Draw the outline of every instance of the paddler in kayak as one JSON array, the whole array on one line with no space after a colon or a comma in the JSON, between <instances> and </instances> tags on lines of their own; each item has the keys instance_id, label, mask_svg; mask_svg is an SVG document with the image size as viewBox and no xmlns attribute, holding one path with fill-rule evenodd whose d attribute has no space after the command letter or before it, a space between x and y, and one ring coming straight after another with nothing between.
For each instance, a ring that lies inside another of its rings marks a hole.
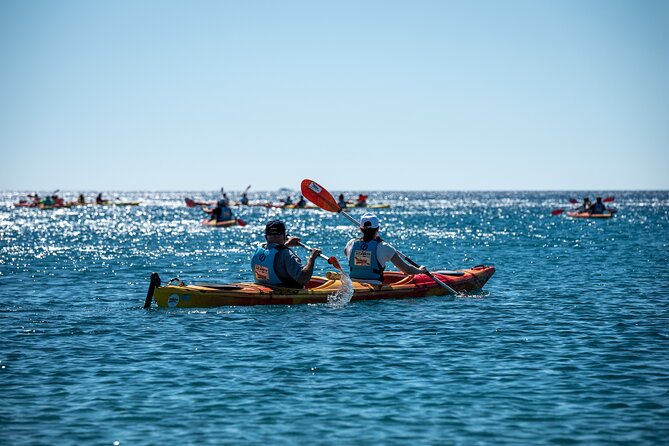
<instances>
[{"instance_id":1,"label":"paddler in kayak","mask_svg":"<svg viewBox=\"0 0 669 446\"><path fill-rule=\"evenodd\" d=\"M345 209L347 208L347 203L345 199L343 194L339 194L337 204L338 204L340 208Z\"/></svg>"},{"instance_id":2,"label":"paddler in kayak","mask_svg":"<svg viewBox=\"0 0 669 446\"><path fill-rule=\"evenodd\" d=\"M86 203L85 197L84 194L79 194L77 201L77 204L80 205L85 205Z\"/></svg>"},{"instance_id":3,"label":"paddler in kayak","mask_svg":"<svg viewBox=\"0 0 669 446\"><path fill-rule=\"evenodd\" d=\"M294 204L293 203L292 197L289 195L283 200L279 200L282 201L283 201L283 205L284 207L287 206Z\"/></svg>"},{"instance_id":4,"label":"paddler in kayak","mask_svg":"<svg viewBox=\"0 0 669 446\"><path fill-rule=\"evenodd\" d=\"M207 210L203 208L203 211L211 215L211 220L216 220L216 222L229 221L234 219L233 212L229 206L229 202L226 197L218 200L217 205L213 209Z\"/></svg>"},{"instance_id":5,"label":"paddler in kayak","mask_svg":"<svg viewBox=\"0 0 669 446\"><path fill-rule=\"evenodd\" d=\"M102 193L99 193L96 198L96 204L101 205L106 204L110 201L102 198Z\"/></svg>"},{"instance_id":6,"label":"paddler in kayak","mask_svg":"<svg viewBox=\"0 0 669 446\"><path fill-rule=\"evenodd\" d=\"M286 238L286 226L281 220L271 220L266 224L265 233L266 243L259 246L253 256L251 262L252 269L256 283L284 287L301 289L308 283L312 276L316 258L322 253L319 249L313 249L307 259L306 264L302 265L301 260L290 248L298 245L301 240L297 237Z\"/></svg>"},{"instance_id":7,"label":"paddler in kayak","mask_svg":"<svg viewBox=\"0 0 669 446\"><path fill-rule=\"evenodd\" d=\"M592 204L589 198L584 196L583 200L583 204L575 209L574 212L579 212L579 213L583 212L587 212L590 208Z\"/></svg>"},{"instance_id":8,"label":"paddler in kayak","mask_svg":"<svg viewBox=\"0 0 669 446\"><path fill-rule=\"evenodd\" d=\"M406 263L397 252L395 248L381 239L378 234L379 228L379 221L376 215L371 213L366 213L361 217L359 226L363 236L359 239L351 239L345 247L344 252L349 261L351 279L358 281L379 284L383 283L383 274L386 263L390 260L402 273L414 275L428 273L425 265L417 268Z\"/></svg>"},{"instance_id":9,"label":"paddler in kayak","mask_svg":"<svg viewBox=\"0 0 669 446\"><path fill-rule=\"evenodd\" d=\"M295 205L295 207L300 208L304 208L306 205L307 204L306 201L302 195L300 195L300 199L298 201Z\"/></svg>"},{"instance_id":10,"label":"paddler in kayak","mask_svg":"<svg viewBox=\"0 0 669 446\"><path fill-rule=\"evenodd\" d=\"M354 205L356 207L366 207L367 205L367 200L368 196L367 195L359 194L359 195Z\"/></svg>"},{"instance_id":11,"label":"paddler in kayak","mask_svg":"<svg viewBox=\"0 0 669 446\"><path fill-rule=\"evenodd\" d=\"M247 206L249 204L249 200L246 192L244 192L241 197L240 200L241 205Z\"/></svg>"},{"instance_id":12,"label":"paddler in kayak","mask_svg":"<svg viewBox=\"0 0 669 446\"><path fill-rule=\"evenodd\" d=\"M602 197L596 197L596 202L590 206L589 211L592 214L603 214L607 210L606 206L602 201Z\"/></svg>"}]
</instances>

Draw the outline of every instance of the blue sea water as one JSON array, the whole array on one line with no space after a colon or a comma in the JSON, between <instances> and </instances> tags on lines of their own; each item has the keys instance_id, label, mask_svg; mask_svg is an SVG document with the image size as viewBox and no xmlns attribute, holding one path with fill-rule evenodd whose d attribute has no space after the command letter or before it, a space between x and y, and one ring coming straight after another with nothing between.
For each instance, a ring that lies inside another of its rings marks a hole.
<instances>
[{"instance_id":1,"label":"blue sea water","mask_svg":"<svg viewBox=\"0 0 669 446\"><path fill-rule=\"evenodd\" d=\"M183 206L184 195L214 199L214 194L127 192L108 195L143 202L138 207L85 207L45 211L12 207L22 193L0 192L0 445L211 444L371 444L509 444L590 445L665 444L669 435L669 192L615 192L618 215L609 221L581 220L549 215L552 208L568 206L567 197L584 197L584 192L371 192L370 203L390 202L392 208L378 211L383 237L421 264L434 268L454 269L492 263L498 270L482 291L467 297L354 302L342 307L324 305L236 307L209 309L142 309L151 272L158 271L164 280L177 276L185 281L250 281L249 258L268 218L283 218L291 233L341 259L344 243L357 232L343 217L317 210L243 209L237 211L250 225L223 229L201 227L202 212ZM322 275L329 267L320 260L315 271ZM277 198L266 192L251 198Z\"/></svg>"}]
</instances>

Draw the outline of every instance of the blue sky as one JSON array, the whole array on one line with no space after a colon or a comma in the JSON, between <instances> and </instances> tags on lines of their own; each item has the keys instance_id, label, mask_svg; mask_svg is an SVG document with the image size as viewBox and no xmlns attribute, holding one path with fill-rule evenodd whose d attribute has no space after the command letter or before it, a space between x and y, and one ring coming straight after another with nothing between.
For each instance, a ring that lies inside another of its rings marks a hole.
<instances>
[{"instance_id":1,"label":"blue sky","mask_svg":"<svg viewBox=\"0 0 669 446\"><path fill-rule=\"evenodd\" d=\"M663 1L321 1L61 1L3 0L0 11L0 190L219 190L239 190L251 183L256 191L298 186L301 179L308 176L335 190L564 190L669 189L669 2Z\"/></svg>"}]
</instances>

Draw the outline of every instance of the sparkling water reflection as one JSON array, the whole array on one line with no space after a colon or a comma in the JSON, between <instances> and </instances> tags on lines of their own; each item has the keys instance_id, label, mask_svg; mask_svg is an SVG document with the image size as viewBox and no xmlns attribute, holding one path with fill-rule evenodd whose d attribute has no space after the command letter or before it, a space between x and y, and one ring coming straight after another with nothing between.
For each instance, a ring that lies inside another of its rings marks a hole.
<instances>
[{"instance_id":1,"label":"sparkling water reflection","mask_svg":"<svg viewBox=\"0 0 669 446\"><path fill-rule=\"evenodd\" d=\"M202 227L203 212L183 206L184 193L125 192L108 195L142 203L136 207L86 207L45 211L11 207L21 193L0 193L0 332L3 340L0 350L0 444L155 444L160 443L223 444L662 444L669 435L669 335L668 300L669 192L617 192L615 204L621 212L611 221L574 220L549 214L576 193L481 192L473 193L395 192L369 193L369 203L390 203L392 208L378 210L383 236L419 263L435 268L455 269L483 263L494 264L498 271L481 293L452 301L442 298L277 307L141 310L151 272L188 281L249 281L249 259L268 218L283 218L292 234L342 261L344 244L357 230L341 217L324 211L247 208L235 210L250 225L225 229ZM316 274L333 269L319 259ZM277 199L276 194L262 193L251 199ZM215 194L201 192L194 197L216 199Z\"/></svg>"}]
</instances>

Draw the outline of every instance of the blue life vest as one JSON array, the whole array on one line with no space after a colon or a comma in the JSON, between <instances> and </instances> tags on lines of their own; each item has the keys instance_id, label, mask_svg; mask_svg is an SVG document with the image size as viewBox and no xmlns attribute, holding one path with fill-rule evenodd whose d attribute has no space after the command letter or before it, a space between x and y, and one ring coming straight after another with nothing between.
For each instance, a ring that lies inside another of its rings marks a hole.
<instances>
[{"instance_id":1,"label":"blue life vest","mask_svg":"<svg viewBox=\"0 0 669 446\"><path fill-rule=\"evenodd\" d=\"M252 258L251 263L252 270L254 274L255 282L260 284L296 288L302 288L301 284L291 278L282 279L278 275L275 268L275 261L278 253L287 248L283 245L275 245L268 249L266 243L258 247Z\"/></svg>"},{"instance_id":2,"label":"blue life vest","mask_svg":"<svg viewBox=\"0 0 669 446\"><path fill-rule=\"evenodd\" d=\"M376 280L383 281L383 272L385 269L385 265L381 265L377 257L377 250L380 240L372 240L366 243L362 240L358 240L353 243L349 256L350 276L353 279Z\"/></svg>"},{"instance_id":3,"label":"blue life vest","mask_svg":"<svg viewBox=\"0 0 669 446\"><path fill-rule=\"evenodd\" d=\"M232 210L228 207L218 207L214 209L214 217L215 217L217 221L228 221L233 219L233 217Z\"/></svg>"},{"instance_id":4,"label":"blue life vest","mask_svg":"<svg viewBox=\"0 0 669 446\"><path fill-rule=\"evenodd\" d=\"M592 208L592 213L595 214L603 214L606 209L606 206L602 203L595 203Z\"/></svg>"}]
</instances>

